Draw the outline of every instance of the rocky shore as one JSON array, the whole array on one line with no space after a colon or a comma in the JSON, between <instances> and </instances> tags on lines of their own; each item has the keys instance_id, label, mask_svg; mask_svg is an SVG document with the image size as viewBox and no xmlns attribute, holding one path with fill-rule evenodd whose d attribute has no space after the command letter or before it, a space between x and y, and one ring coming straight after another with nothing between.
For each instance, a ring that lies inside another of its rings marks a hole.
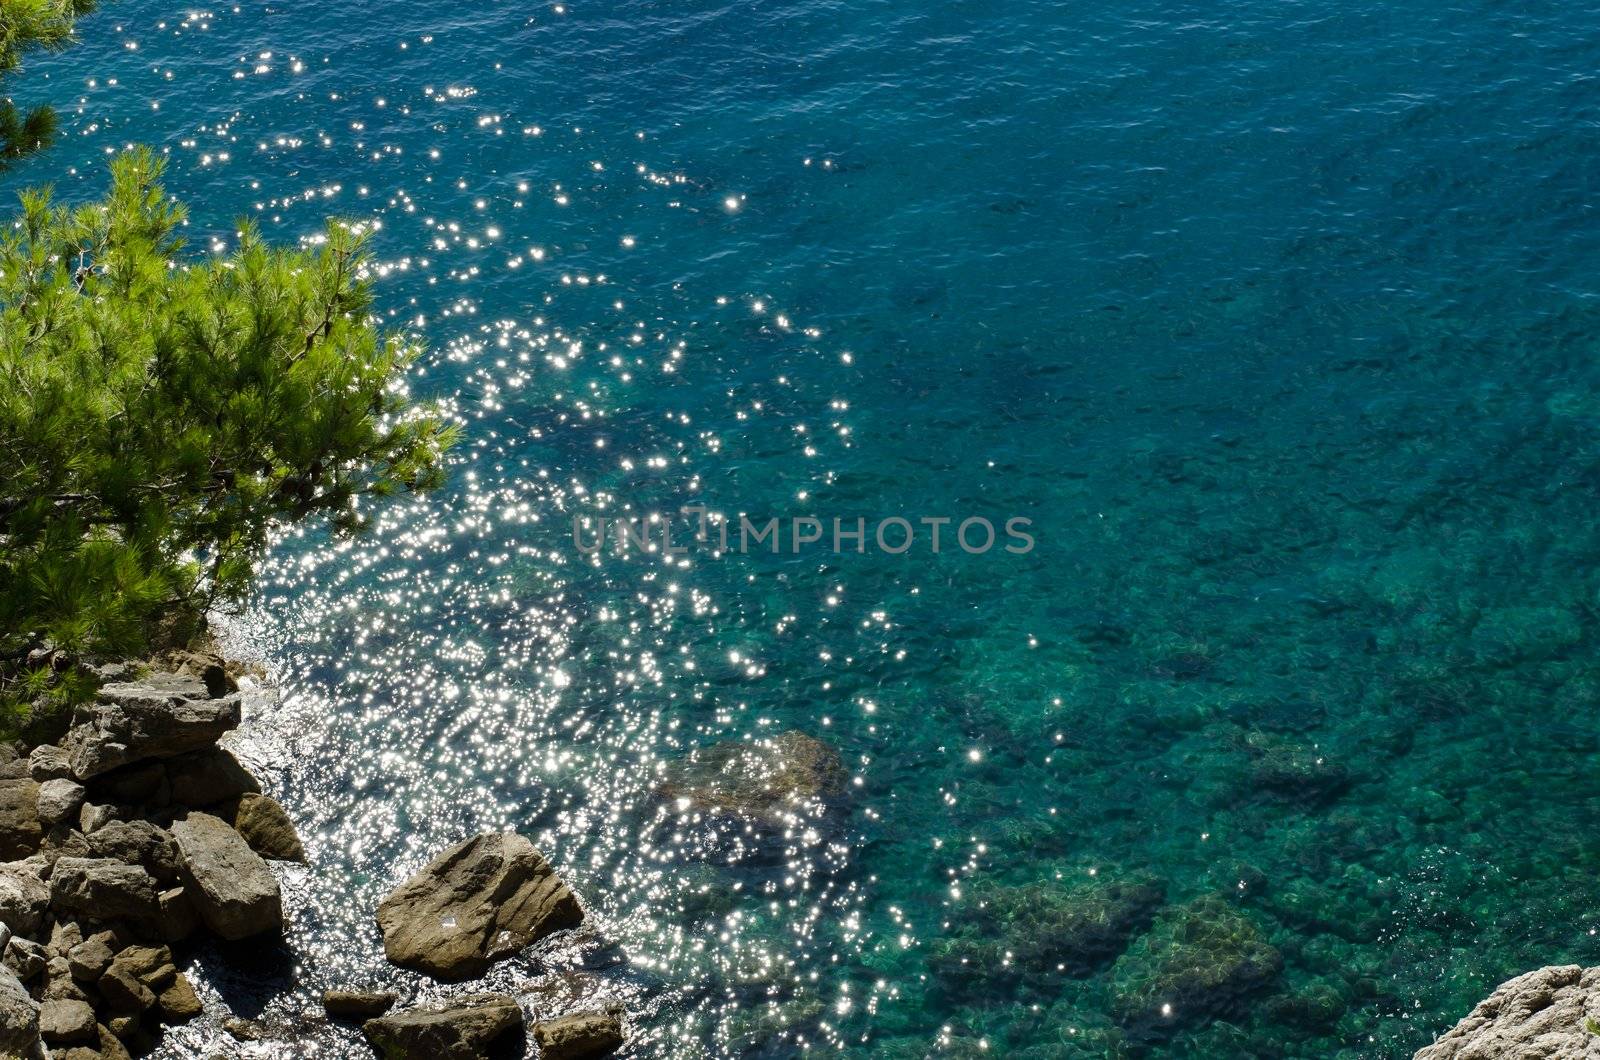
<instances>
[{"instance_id":1,"label":"rocky shore","mask_svg":"<svg viewBox=\"0 0 1600 1060\"><path fill-rule=\"evenodd\" d=\"M158 1049L164 1028L192 1020L205 1009L185 970L202 944L278 938L285 930L284 901L272 861L305 861L305 851L290 816L219 740L241 723L242 695L224 660L206 653L178 653L154 665L103 666L97 695L52 731L0 748L0 975L0 1056L73 1060L118 1060ZM514 833L471 836L449 848L386 897L375 912L389 962L450 984L480 977L496 962L585 918L579 900L527 839ZM529 1024L517 999L507 994L476 994L400 1009L397 990L329 989L321 998L328 1019L358 1023L374 1051L388 1060L454 1060L525 1055L530 1047L547 1060L604 1057L625 1043L623 1012L584 1010ZM241 1041L260 1036L250 1021L224 1018L221 1025Z\"/></svg>"},{"instance_id":2,"label":"rocky shore","mask_svg":"<svg viewBox=\"0 0 1600 1060\"><path fill-rule=\"evenodd\" d=\"M1600 993L1600 969L1569 965L1543 967L1505 982L1454 1027L1414 1055L1413 1060L1500 1060L1523 1057L1556 1060L1600 1060Z\"/></svg>"}]
</instances>

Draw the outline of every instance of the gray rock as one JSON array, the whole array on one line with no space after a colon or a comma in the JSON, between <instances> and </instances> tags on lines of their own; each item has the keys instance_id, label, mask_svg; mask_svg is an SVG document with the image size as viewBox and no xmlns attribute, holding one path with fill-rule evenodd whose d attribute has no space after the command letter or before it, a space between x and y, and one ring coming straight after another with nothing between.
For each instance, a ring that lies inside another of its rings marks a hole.
<instances>
[{"instance_id":1,"label":"gray rock","mask_svg":"<svg viewBox=\"0 0 1600 1060\"><path fill-rule=\"evenodd\" d=\"M462 998L443 1008L415 1008L368 1021L363 1027L363 1033L386 1060L478 1060L490 1054L494 1047L520 1032L523 1025L523 1013L514 998L502 994L488 994Z\"/></svg>"},{"instance_id":2,"label":"gray rock","mask_svg":"<svg viewBox=\"0 0 1600 1060\"><path fill-rule=\"evenodd\" d=\"M110 822L85 837L92 856L117 860L142 866L158 881L170 883L178 878L178 852L175 840L170 832L144 820Z\"/></svg>"},{"instance_id":3,"label":"gray rock","mask_svg":"<svg viewBox=\"0 0 1600 1060\"><path fill-rule=\"evenodd\" d=\"M391 991L369 991L342 989L331 989L323 993L322 1000L325 1011L331 1018L355 1021L363 1021L383 1015L397 1002L399 996Z\"/></svg>"},{"instance_id":4,"label":"gray rock","mask_svg":"<svg viewBox=\"0 0 1600 1060\"><path fill-rule=\"evenodd\" d=\"M92 1007L85 1002L73 1000L55 1000L42 1003L39 1012L39 1023L42 1038L49 1044L68 1044L97 1041L95 1012Z\"/></svg>"},{"instance_id":5,"label":"gray rock","mask_svg":"<svg viewBox=\"0 0 1600 1060\"><path fill-rule=\"evenodd\" d=\"M64 748L54 744L42 744L31 751L28 762L30 775L37 781L41 783L51 779L70 778L72 774L70 757Z\"/></svg>"},{"instance_id":6,"label":"gray rock","mask_svg":"<svg viewBox=\"0 0 1600 1060\"><path fill-rule=\"evenodd\" d=\"M259 793L260 785L229 750L219 747L211 747L201 751L177 757L166 762L166 771L170 784L170 797L172 802L182 806L203 807L230 802L247 793Z\"/></svg>"},{"instance_id":7,"label":"gray rock","mask_svg":"<svg viewBox=\"0 0 1600 1060\"><path fill-rule=\"evenodd\" d=\"M123 1014L129 1014L149 1009L156 1005L158 997L174 980L177 973L168 947L132 946L118 953L96 984L113 1011Z\"/></svg>"},{"instance_id":8,"label":"gray rock","mask_svg":"<svg viewBox=\"0 0 1600 1060\"><path fill-rule=\"evenodd\" d=\"M185 1022L203 1013L203 1006L191 983L185 975L179 972L158 996L157 1000L164 1021L170 1024Z\"/></svg>"},{"instance_id":9,"label":"gray rock","mask_svg":"<svg viewBox=\"0 0 1600 1060\"><path fill-rule=\"evenodd\" d=\"M479 977L495 962L558 930L578 925L584 916L576 898L527 838L514 834L482 834L452 846L382 900L377 913L387 958L395 964L420 970L445 981Z\"/></svg>"},{"instance_id":10,"label":"gray rock","mask_svg":"<svg viewBox=\"0 0 1600 1060\"><path fill-rule=\"evenodd\" d=\"M41 975L45 970L48 957L46 949L43 945L18 935L13 937L7 942L4 952L3 965L15 974L20 981L26 983Z\"/></svg>"},{"instance_id":11,"label":"gray rock","mask_svg":"<svg viewBox=\"0 0 1600 1060\"><path fill-rule=\"evenodd\" d=\"M160 915L159 890L157 883L143 867L103 858L63 858L57 860L51 876L51 907L58 912L98 920L128 919L147 925L158 923Z\"/></svg>"},{"instance_id":12,"label":"gray rock","mask_svg":"<svg viewBox=\"0 0 1600 1060\"><path fill-rule=\"evenodd\" d=\"M124 818L124 811L115 806L86 801L80 808L78 821L80 833L86 836L111 823Z\"/></svg>"},{"instance_id":13,"label":"gray rock","mask_svg":"<svg viewBox=\"0 0 1600 1060\"><path fill-rule=\"evenodd\" d=\"M234 825L250 846L265 858L303 862L305 858L304 848L291 820L281 805L273 798L259 794L247 793L240 797Z\"/></svg>"},{"instance_id":14,"label":"gray rock","mask_svg":"<svg viewBox=\"0 0 1600 1060\"><path fill-rule=\"evenodd\" d=\"M1587 1019L1600 1019L1600 967L1547 966L1504 982L1455 1026L1430 1045L1416 1052L1412 1060L1506 1060L1510 1058L1580 1059L1600 1056L1600 1041L1585 1025Z\"/></svg>"},{"instance_id":15,"label":"gray rock","mask_svg":"<svg viewBox=\"0 0 1600 1060\"><path fill-rule=\"evenodd\" d=\"M28 857L38 851L43 833L38 806L39 784L28 775L0 778L0 860L10 861Z\"/></svg>"},{"instance_id":16,"label":"gray rock","mask_svg":"<svg viewBox=\"0 0 1600 1060\"><path fill-rule=\"evenodd\" d=\"M86 788L70 779L56 778L40 783L37 798L37 814L42 825L47 828L64 821L74 820L85 798Z\"/></svg>"},{"instance_id":17,"label":"gray rock","mask_svg":"<svg viewBox=\"0 0 1600 1060\"><path fill-rule=\"evenodd\" d=\"M81 781L131 763L154 758L165 758L208 747L240 723L240 698L238 692L214 699L202 681L175 675L155 675L145 681L109 684L101 687L96 702L79 708L63 743L70 757L74 776Z\"/></svg>"},{"instance_id":18,"label":"gray rock","mask_svg":"<svg viewBox=\"0 0 1600 1060\"><path fill-rule=\"evenodd\" d=\"M620 1016L613 1013L579 1013L533 1024L532 1037L539 1046L541 1060L583 1060L606 1056L620 1048L625 1040Z\"/></svg>"},{"instance_id":19,"label":"gray rock","mask_svg":"<svg viewBox=\"0 0 1600 1060\"><path fill-rule=\"evenodd\" d=\"M50 899L51 889L43 877L43 867L34 860L8 863L0 866L0 922L13 932L24 935L33 935L40 930Z\"/></svg>"},{"instance_id":20,"label":"gray rock","mask_svg":"<svg viewBox=\"0 0 1600 1060\"><path fill-rule=\"evenodd\" d=\"M70 948L66 954L67 966L73 978L82 982L96 982L110 965L114 956L115 938L110 931L98 933Z\"/></svg>"},{"instance_id":21,"label":"gray rock","mask_svg":"<svg viewBox=\"0 0 1600 1060\"><path fill-rule=\"evenodd\" d=\"M279 883L266 864L228 823L208 814L196 812L173 824L171 832L177 842L186 891L205 924L224 939L231 940L282 930L283 918Z\"/></svg>"},{"instance_id":22,"label":"gray rock","mask_svg":"<svg viewBox=\"0 0 1600 1060\"><path fill-rule=\"evenodd\" d=\"M20 981L7 970L0 969L0 1056L34 1056L40 1048L39 1008Z\"/></svg>"}]
</instances>

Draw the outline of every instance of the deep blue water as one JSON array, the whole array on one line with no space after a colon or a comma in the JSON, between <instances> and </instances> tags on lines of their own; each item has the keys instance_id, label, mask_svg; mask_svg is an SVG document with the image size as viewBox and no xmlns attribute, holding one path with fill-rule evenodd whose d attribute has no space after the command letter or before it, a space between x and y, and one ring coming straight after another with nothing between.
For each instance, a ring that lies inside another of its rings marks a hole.
<instances>
[{"instance_id":1,"label":"deep blue water","mask_svg":"<svg viewBox=\"0 0 1600 1060\"><path fill-rule=\"evenodd\" d=\"M247 750L299 817L312 865L289 876L296 985L261 1011L282 1025L320 988L382 969L371 911L379 895L432 852L475 829L515 827L533 836L585 898L593 931L519 957L494 975L538 1013L619 998L637 1015L629 1056L789 1056L811 1046L879 1056L1407 1057L1505 977L1545 963L1598 961L1600 530L1600 8L1558 3L837 2L178 4L119 0L82 24L80 46L32 63L16 92L62 105L64 142L5 178L94 195L108 154L140 141L169 153L168 189L192 205L192 248L226 247L241 214L284 242L313 237L328 213L378 221L379 306L430 347L410 385L467 425L447 489L383 508L376 532L351 544L297 531L274 549L235 646L259 654L284 694L250 720ZM586 560L572 545L572 516L675 511L686 503L751 516L1031 518L1033 552L735 555ZM836 746L853 781L843 815L766 843L677 811L653 791L691 748L789 730ZM1144 880L1163 897L1083 968L1008 966L1049 928L1113 906L1100 881ZM319 1030L304 1055L362 1055L353 1035ZM172 1056L201 1055L205 1023L170 1038ZM207 998L238 990L219 970Z\"/></svg>"}]
</instances>

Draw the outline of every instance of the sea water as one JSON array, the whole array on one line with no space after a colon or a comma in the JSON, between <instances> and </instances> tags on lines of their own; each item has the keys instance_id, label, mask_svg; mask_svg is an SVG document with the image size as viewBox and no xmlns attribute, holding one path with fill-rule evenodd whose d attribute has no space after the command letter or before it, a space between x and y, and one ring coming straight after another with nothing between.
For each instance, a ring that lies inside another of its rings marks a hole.
<instances>
[{"instance_id":1,"label":"sea water","mask_svg":"<svg viewBox=\"0 0 1600 1060\"><path fill-rule=\"evenodd\" d=\"M277 541L229 637L263 663L280 693L253 710L241 747L299 823L311 861L284 876L292 927L286 951L201 961L202 991L319 1056L363 1054L355 1033L297 1021L323 986L415 980L385 969L372 912L380 895L444 846L481 829L527 833L583 898L589 926L510 960L489 977L539 1016L621 1001L633 1015L628 1055L1406 1057L1508 976L1546 963L1597 962L1600 488L1600 9L1580 4L891 0L232 3L115 0L80 25L81 44L31 63L7 89L61 108L63 141L5 175L6 190L46 181L74 202L103 190L107 158L137 142L166 153L168 191L190 204L189 252L226 253L246 217L274 241L313 243L328 214L372 225L376 304L386 324L428 344L407 385L465 425L443 490L370 507L376 525L355 541L300 527ZM661 783L692 750L793 731L836 748L846 787L830 815L770 834L664 801ZM690 508L732 520L818 519L824 538L777 554L693 540ZM652 516L680 533L673 548L586 555L572 522ZM1030 550L931 548L924 519L1027 520ZM1031 949L1098 926L1103 946L1059 970ZM880 549L871 529L898 517L920 532L905 553ZM168 1055L198 1055L211 1023L169 1034ZM1105 886L1147 888L1135 911Z\"/></svg>"}]
</instances>

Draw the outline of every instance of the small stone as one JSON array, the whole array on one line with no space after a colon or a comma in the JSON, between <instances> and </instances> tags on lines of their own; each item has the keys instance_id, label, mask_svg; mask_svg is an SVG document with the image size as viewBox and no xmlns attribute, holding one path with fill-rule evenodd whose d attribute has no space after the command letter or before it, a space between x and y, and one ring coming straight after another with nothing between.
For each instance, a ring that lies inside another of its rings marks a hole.
<instances>
[{"instance_id":1,"label":"small stone","mask_svg":"<svg viewBox=\"0 0 1600 1060\"><path fill-rule=\"evenodd\" d=\"M97 985L114 1011L128 1013L149 1009L156 1004L158 994L175 980L176 972L168 947L132 946L117 954Z\"/></svg>"},{"instance_id":2,"label":"small stone","mask_svg":"<svg viewBox=\"0 0 1600 1060\"><path fill-rule=\"evenodd\" d=\"M84 982L95 982L105 973L115 955L113 949L114 937L111 932L100 932L71 948L66 955L68 969L74 979Z\"/></svg>"},{"instance_id":3,"label":"small stone","mask_svg":"<svg viewBox=\"0 0 1600 1060\"><path fill-rule=\"evenodd\" d=\"M28 763L30 775L40 783L53 779L70 778L72 774L70 760L64 748L54 744L41 744L31 752Z\"/></svg>"},{"instance_id":4,"label":"small stone","mask_svg":"<svg viewBox=\"0 0 1600 1060\"><path fill-rule=\"evenodd\" d=\"M79 831L86 836L122 817L122 811L113 805L93 803L85 801L80 808L78 817Z\"/></svg>"},{"instance_id":5,"label":"small stone","mask_svg":"<svg viewBox=\"0 0 1600 1060\"><path fill-rule=\"evenodd\" d=\"M584 1060L608 1055L622 1046L624 1039L621 1018L615 1013L580 1013L537 1023L532 1026L532 1036L539 1046L541 1060Z\"/></svg>"},{"instance_id":6,"label":"small stone","mask_svg":"<svg viewBox=\"0 0 1600 1060\"><path fill-rule=\"evenodd\" d=\"M61 822L75 819L86 795L86 789L75 781L64 778L45 780L39 786L37 805L39 820L43 826L49 827Z\"/></svg>"},{"instance_id":7,"label":"small stone","mask_svg":"<svg viewBox=\"0 0 1600 1060\"><path fill-rule=\"evenodd\" d=\"M234 826L256 852L265 858L301 862L305 860L304 848L291 820L280 803L268 796L246 792L240 797Z\"/></svg>"},{"instance_id":8,"label":"small stone","mask_svg":"<svg viewBox=\"0 0 1600 1060\"><path fill-rule=\"evenodd\" d=\"M181 972L174 976L172 982L158 995L158 1003L165 1021L173 1024L185 1022L201 1014L203 1007L191 983Z\"/></svg>"},{"instance_id":9,"label":"small stone","mask_svg":"<svg viewBox=\"0 0 1600 1060\"><path fill-rule=\"evenodd\" d=\"M51 928L48 949L51 957L65 956L74 947L85 940L81 928L74 920L58 920Z\"/></svg>"},{"instance_id":10,"label":"small stone","mask_svg":"<svg viewBox=\"0 0 1600 1060\"><path fill-rule=\"evenodd\" d=\"M45 970L48 958L46 948L42 945L20 936L14 936L6 944L3 961L5 967L12 971L20 981L26 983L41 975Z\"/></svg>"},{"instance_id":11,"label":"small stone","mask_svg":"<svg viewBox=\"0 0 1600 1060\"><path fill-rule=\"evenodd\" d=\"M92 1007L85 1002L73 1000L56 1000L41 1003L39 1015L40 1034L46 1042L54 1044L66 1044L97 1041L95 1012Z\"/></svg>"},{"instance_id":12,"label":"small stone","mask_svg":"<svg viewBox=\"0 0 1600 1060\"><path fill-rule=\"evenodd\" d=\"M367 991L343 989L331 989L323 993L323 1005L326 1012L332 1018L356 1021L363 1021L381 1016L396 1004L399 995L391 991Z\"/></svg>"},{"instance_id":13,"label":"small stone","mask_svg":"<svg viewBox=\"0 0 1600 1060\"><path fill-rule=\"evenodd\" d=\"M242 1042L252 1042L261 1040L267 1034L264 1026L256 1021L245 1019L235 1016L231 1016L223 1020L223 1028L229 1035Z\"/></svg>"},{"instance_id":14,"label":"small stone","mask_svg":"<svg viewBox=\"0 0 1600 1060\"><path fill-rule=\"evenodd\" d=\"M61 957L52 957L47 962L45 973L45 985L40 995L42 1001L61 1000L89 1001L89 997L72 977L67 960Z\"/></svg>"}]
</instances>

